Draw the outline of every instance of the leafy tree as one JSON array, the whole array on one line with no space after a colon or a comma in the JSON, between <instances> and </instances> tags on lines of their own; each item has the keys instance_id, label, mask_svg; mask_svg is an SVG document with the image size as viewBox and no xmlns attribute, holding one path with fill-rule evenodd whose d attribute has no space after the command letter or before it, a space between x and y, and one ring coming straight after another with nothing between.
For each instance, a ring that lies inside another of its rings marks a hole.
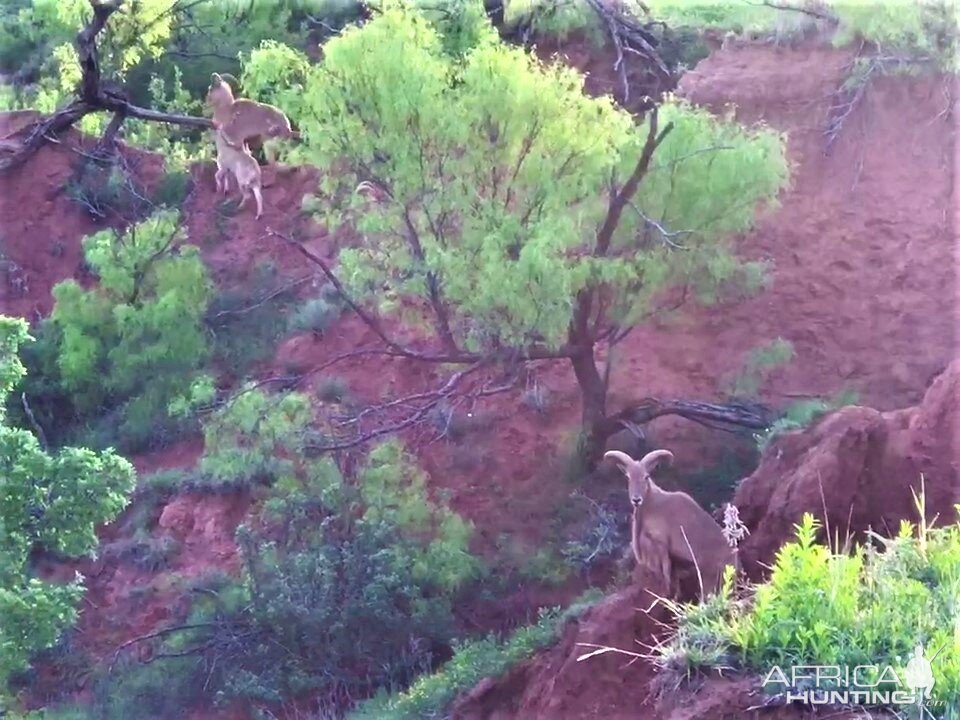
<instances>
[{"instance_id":1,"label":"leafy tree","mask_svg":"<svg viewBox=\"0 0 960 720\"><path fill-rule=\"evenodd\" d=\"M209 353L203 318L212 288L197 248L183 243L184 233L176 210L164 210L121 233L108 229L83 239L85 258L101 282L87 290L71 279L54 287L55 306L51 318L57 333L57 363L62 387L68 392L81 418L106 410L111 411L122 435L134 444L143 442L156 431L155 423L169 421L176 410L182 413L199 392L208 398L212 388L209 383L196 384Z\"/></svg>"},{"instance_id":2,"label":"leafy tree","mask_svg":"<svg viewBox=\"0 0 960 720\"><path fill-rule=\"evenodd\" d=\"M323 64L307 67L302 59L286 61L302 74L302 96L296 110L303 141L301 158L320 167L338 166L342 172L326 175L319 185L323 220L333 226L354 218L367 243L341 252L338 275L355 301L369 309L368 322L379 312L429 330L437 342L433 352L413 351L390 339L393 351L438 362L469 364L507 355L524 360L563 358L571 363L583 393L583 422L591 436L606 414L606 383L596 364L597 344L619 342L632 327L663 309L664 290L681 287L709 302L732 280L756 287L762 267L736 260L723 239L751 226L758 203L772 204L789 176L782 136L764 128L747 129L672 96L639 123L604 97L586 97L580 74L557 65L545 66L522 50L501 44L491 29L479 30L477 43L461 57L445 52L440 34L424 17L404 3L386 2L380 16L326 43ZM356 212L362 199L353 191L361 181L376 185L386 199ZM255 51L248 65L253 85L265 64Z\"/></svg>"},{"instance_id":3,"label":"leafy tree","mask_svg":"<svg viewBox=\"0 0 960 720\"><path fill-rule=\"evenodd\" d=\"M76 606L83 592L82 578L67 584L48 583L35 576L30 563L30 554L38 548L67 556L79 556L92 552L97 544L95 526L113 519L125 505L136 481L132 465L109 450L99 453L83 448L67 447L52 455L46 452L32 432L9 425L3 409L8 396L26 373L17 353L21 345L30 339L25 321L0 315L0 619L0 700L13 673L27 669L31 653L53 646L62 631L76 622Z\"/></svg>"}]
</instances>

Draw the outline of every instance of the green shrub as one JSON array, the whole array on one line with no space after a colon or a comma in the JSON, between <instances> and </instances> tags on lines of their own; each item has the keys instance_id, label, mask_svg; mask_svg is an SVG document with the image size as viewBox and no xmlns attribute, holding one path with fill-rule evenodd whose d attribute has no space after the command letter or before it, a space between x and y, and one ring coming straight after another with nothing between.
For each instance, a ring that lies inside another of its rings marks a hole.
<instances>
[{"instance_id":1,"label":"green shrub","mask_svg":"<svg viewBox=\"0 0 960 720\"><path fill-rule=\"evenodd\" d=\"M272 482L295 471L295 458L302 450L304 436L311 418L309 399L304 394L294 393L272 396L248 386L239 391L226 405L207 418L203 427L205 452L198 469L209 482L222 485L246 485L263 481Z\"/></svg>"},{"instance_id":2,"label":"green shrub","mask_svg":"<svg viewBox=\"0 0 960 720\"><path fill-rule=\"evenodd\" d=\"M152 537L142 530L136 533L134 537L109 544L103 548L103 556L106 561L116 563L127 563L145 572L154 573L167 568L180 549L180 543L174 538L169 536Z\"/></svg>"},{"instance_id":3,"label":"green shrub","mask_svg":"<svg viewBox=\"0 0 960 720\"><path fill-rule=\"evenodd\" d=\"M470 689L483 678L500 676L513 666L554 642L568 620L580 616L600 598L596 590L587 593L562 612L559 608L541 610L538 623L519 629L504 641L493 636L456 644L452 658L435 672L421 677L406 691L393 695L383 692L363 703L348 716L351 720L418 720L444 717L444 711L459 694Z\"/></svg>"},{"instance_id":4,"label":"green shrub","mask_svg":"<svg viewBox=\"0 0 960 720\"><path fill-rule=\"evenodd\" d=\"M211 301L205 320L207 327L214 336L214 360L234 377L241 378L247 375L256 364L271 356L287 331L284 316L296 301L296 285L286 282L271 262L257 264L248 283L243 287L222 292Z\"/></svg>"},{"instance_id":5,"label":"green shrub","mask_svg":"<svg viewBox=\"0 0 960 720\"><path fill-rule=\"evenodd\" d=\"M185 201L191 188L192 180L189 172L182 170L173 170L165 173L160 179L153 193L153 202L156 206L172 208L180 208Z\"/></svg>"},{"instance_id":6,"label":"green shrub","mask_svg":"<svg viewBox=\"0 0 960 720\"><path fill-rule=\"evenodd\" d=\"M91 688L93 697L90 707L90 717L99 720L127 720L140 717L163 718L174 718L185 717L188 710L204 701L203 683L208 676L208 669L201 658L193 657L171 658L144 664L132 658L122 656L114 664L94 674Z\"/></svg>"},{"instance_id":7,"label":"green shrub","mask_svg":"<svg viewBox=\"0 0 960 720\"><path fill-rule=\"evenodd\" d=\"M857 402L858 395L854 391L846 390L836 394L833 398L823 399L816 398L801 400L791 404L780 418L776 421L765 431L754 436L760 452L764 452L774 438L786 433L803 429L810 426L817 419L827 413Z\"/></svg>"},{"instance_id":8,"label":"green shrub","mask_svg":"<svg viewBox=\"0 0 960 720\"><path fill-rule=\"evenodd\" d=\"M342 711L358 698L371 695L377 688L403 686L434 664L437 651L446 651L454 632L452 608L455 597L480 571L480 564L467 550L472 528L447 507L428 498L423 473L397 442L375 447L355 481L346 482L330 459L311 461L301 455L286 431L298 424L285 416L279 424L266 413L264 433L275 451L286 456L285 464L266 465L256 450L250 459L273 479L258 518L237 531L244 563L241 581L226 579L197 588L185 629L170 634L159 647L159 654L179 657L173 669L179 679L182 661L189 664L179 698L161 698L162 672L134 670L131 679L111 681L123 703L141 698L145 708L163 707L167 713L202 695L226 702L238 700L276 705L310 694L327 710ZM220 469L237 468L249 436L226 432L221 426L209 445ZM162 669L166 659L153 664Z\"/></svg>"},{"instance_id":9,"label":"green shrub","mask_svg":"<svg viewBox=\"0 0 960 720\"><path fill-rule=\"evenodd\" d=\"M796 356L791 343L781 338L775 340L752 349L749 353L743 369L731 382L728 392L733 398L752 398L756 397L770 373L775 369L789 362Z\"/></svg>"},{"instance_id":10,"label":"green shrub","mask_svg":"<svg viewBox=\"0 0 960 720\"><path fill-rule=\"evenodd\" d=\"M310 299L291 316L289 324L289 329L294 332L311 332L321 335L337 320L341 312L340 306L322 297Z\"/></svg>"},{"instance_id":11,"label":"green shrub","mask_svg":"<svg viewBox=\"0 0 960 720\"><path fill-rule=\"evenodd\" d=\"M904 520L898 535L890 540L872 536L885 550L879 553L873 545L858 547L851 554L816 543L819 523L808 513L797 527L797 539L779 549L768 581L754 587L753 593L737 598L729 581L724 592L702 605L671 605L680 619L677 634L658 649L656 656L662 666L686 675L705 667L737 667L763 674L768 681L774 664L789 673L789 666L838 666L851 668L864 665L891 666L900 678L916 643L925 646L928 659L941 649L932 665L935 681L930 716L950 720L960 717L960 626L956 617L960 597L960 524L931 529L923 520L917 528ZM779 681L767 686L769 693L787 690ZM920 517L925 516L922 491L917 504ZM836 686L826 682L821 691Z\"/></svg>"},{"instance_id":12,"label":"green shrub","mask_svg":"<svg viewBox=\"0 0 960 720\"><path fill-rule=\"evenodd\" d=\"M531 39L539 37L552 37L562 41L575 33L583 33L598 46L602 46L605 40L605 29L600 19L588 3L566 0L508 0L505 5L504 23L507 29L529 28ZM627 9L636 11L639 4L632 2L626 2Z\"/></svg>"},{"instance_id":13,"label":"green shrub","mask_svg":"<svg viewBox=\"0 0 960 720\"><path fill-rule=\"evenodd\" d=\"M164 210L122 233L109 229L83 239L86 260L100 278L99 284L87 291L72 279L59 283L53 290L55 305L51 318L56 333L58 382L80 417L92 421L90 436L105 445L114 441L127 449L141 448L158 437L158 430L182 424L192 405L207 399L213 388L200 372L209 354L202 322L211 286L197 248L183 243L178 211Z\"/></svg>"},{"instance_id":14,"label":"green shrub","mask_svg":"<svg viewBox=\"0 0 960 720\"><path fill-rule=\"evenodd\" d=\"M316 391L317 398L326 402L331 402L344 403L350 399L350 392L348 384L342 378L331 376L322 379L318 384Z\"/></svg>"},{"instance_id":15,"label":"green shrub","mask_svg":"<svg viewBox=\"0 0 960 720\"><path fill-rule=\"evenodd\" d=\"M757 452L743 453L728 447L723 449L714 463L681 478L682 488L704 508L711 512L731 499L740 480L750 474L756 466ZM743 443L749 451L749 434Z\"/></svg>"}]
</instances>

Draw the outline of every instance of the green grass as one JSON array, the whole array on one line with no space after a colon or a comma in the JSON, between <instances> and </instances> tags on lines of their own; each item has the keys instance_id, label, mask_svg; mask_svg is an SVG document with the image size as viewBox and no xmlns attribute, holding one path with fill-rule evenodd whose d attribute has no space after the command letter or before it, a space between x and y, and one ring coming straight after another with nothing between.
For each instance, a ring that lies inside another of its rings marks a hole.
<instances>
[{"instance_id":1,"label":"green grass","mask_svg":"<svg viewBox=\"0 0 960 720\"><path fill-rule=\"evenodd\" d=\"M887 55L929 60L949 71L957 71L956 41L958 20L956 11L950 3L934 1L918 2L886 0L790 0L782 4L832 14L837 20L833 43L839 47L857 43L861 38L875 44ZM801 35L816 25L818 20L808 13L774 8L753 0L649 0L647 4L653 16L673 28L710 28L745 36L784 39Z\"/></svg>"},{"instance_id":2,"label":"green grass","mask_svg":"<svg viewBox=\"0 0 960 720\"><path fill-rule=\"evenodd\" d=\"M507 639L500 640L494 636L469 641L456 645L453 658L435 672L420 677L405 691L391 695L383 693L361 704L348 716L348 720L420 720L443 717L444 711L459 694L469 689L485 677L498 677L516 664L556 641L567 620L580 616L599 599L599 592L594 590L587 593L564 611L557 608L542 611L537 623L520 629Z\"/></svg>"},{"instance_id":3,"label":"green grass","mask_svg":"<svg viewBox=\"0 0 960 720\"><path fill-rule=\"evenodd\" d=\"M929 659L942 647L932 666L935 684L929 709L938 720L957 720L960 711L960 524L935 528L922 519L918 526L904 521L896 538L888 539L871 536L873 543L852 549L841 547L836 528L827 528L834 537L829 547L816 541L820 524L808 513L796 527L796 539L779 550L768 581L737 593L729 580L724 592L702 605L667 604L680 619L676 635L654 650L653 657L667 675L681 681L704 669L732 667L757 673L766 678L775 665L785 669L788 678L791 666L865 666L892 667L900 679L915 645L921 642ZM926 517L923 489L915 498L919 517ZM766 691L772 694L786 690L780 683L767 683Z\"/></svg>"}]
</instances>

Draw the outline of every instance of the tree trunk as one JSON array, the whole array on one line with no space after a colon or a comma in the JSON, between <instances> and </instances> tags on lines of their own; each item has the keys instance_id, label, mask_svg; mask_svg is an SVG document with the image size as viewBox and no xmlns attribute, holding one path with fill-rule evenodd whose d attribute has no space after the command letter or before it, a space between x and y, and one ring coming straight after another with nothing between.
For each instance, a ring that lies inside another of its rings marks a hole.
<instances>
[{"instance_id":1,"label":"tree trunk","mask_svg":"<svg viewBox=\"0 0 960 720\"><path fill-rule=\"evenodd\" d=\"M583 459L587 467L593 467L599 460L605 437L601 437L603 424L606 418L606 399L607 387L603 377L597 368L592 343L589 347L574 354L570 359L581 392L582 414L582 423Z\"/></svg>"}]
</instances>

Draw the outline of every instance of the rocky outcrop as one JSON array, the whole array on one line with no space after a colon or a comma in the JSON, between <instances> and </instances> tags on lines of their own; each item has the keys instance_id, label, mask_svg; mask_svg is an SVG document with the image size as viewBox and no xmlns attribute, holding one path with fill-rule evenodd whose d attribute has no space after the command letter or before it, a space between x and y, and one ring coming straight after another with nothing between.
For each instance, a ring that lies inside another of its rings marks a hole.
<instances>
[{"instance_id":1,"label":"rocky outcrop","mask_svg":"<svg viewBox=\"0 0 960 720\"><path fill-rule=\"evenodd\" d=\"M955 518L955 506L960 500L960 360L955 360L930 386L922 402L913 408L883 413L864 407L846 407L826 416L805 431L788 434L772 442L755 473L742 481L733 500L751 533L740 548L742 564L754 578L763 572L760 563L769 563L782 543L793 535L793 526L806 511L829 523L832 535L838 533L842 541L848 532L857 535L868 529L885 534L895 533L902 519L918 521L911 491L925 490L928 521L939 515L939 523Z\"/></svg>"}]
</instances>

